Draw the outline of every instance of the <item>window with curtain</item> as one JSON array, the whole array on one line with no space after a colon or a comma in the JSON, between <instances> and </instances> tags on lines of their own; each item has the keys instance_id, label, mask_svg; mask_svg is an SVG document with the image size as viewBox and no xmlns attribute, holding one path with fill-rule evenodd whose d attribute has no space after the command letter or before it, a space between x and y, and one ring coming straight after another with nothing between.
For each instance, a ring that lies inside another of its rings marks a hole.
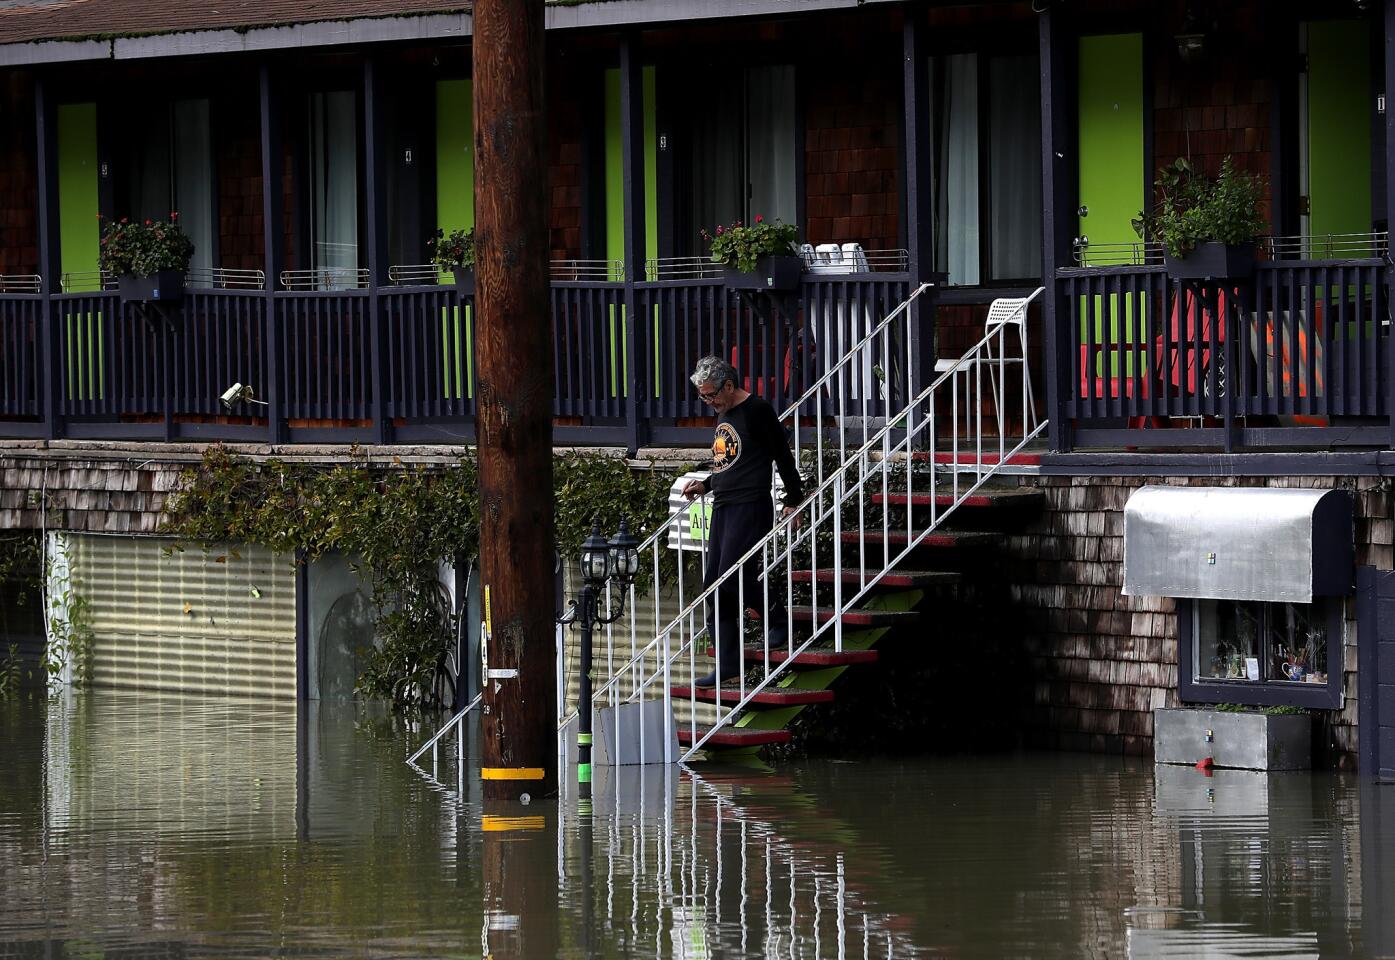
<instances>
[{"instance_id":1,"label":"window with curtain","mask_svg":"<svg viewBox=\"0 0 1395 960\"><path fill-rule=\"evenodd\" d=\"M709 229L741 220L748 222L758 215L791 223L797 222L795 68L789 65L746 68L733 81L715 90L706 87L691 114L691 207L693 230L689 242L696 245L698 228Z\"/></svg>"},{"instance_id":2,"label":"window with curtain","mask_svg":"<svg viewBox=\"0 0 1395 960\"><path fill-rule=\"evenodd\" d=\"M931 154L937 269L947 272L952 285L968 285L1035 278L1040 272L1040 132L1038 63L1035 55L983 56L969 52L930 58Z\"/></svg>"},{"instance_id":3,"label":"window with curtain","mask_svg":"<svg viewBox=\"0 0 1395 960\"><path fill-rule=\"evenodd\" d=\"M213 268L214 245L213 198L214 176L212 159L210 109L208 99L176 101L173 106L173 169L174 201L172 209L178 211L180 224L195 246L191 270L204 271Z\"/></svg>"},{"instance_id":4,"label":"window with curtain","mask_svg":"<svg viewBox=\"0 0 1395 960\"><path fill-rule=\"evenodd\" d=\"M310 254L312 267L320 274L317 285L322 289L342 289L356 286L359 262L356 92L350 90L311 93L309 108Z\"/></svg>"},{"instance_id":5,"label":"window with curtain","mask_svg":"<svg viewBox=\"0 0 1395 960\"><path fill-rule=\"evenodd\" d=\"M129 140L129 211L133 219L163 219L178 211L180 224L194 243L195 252L191 262L191 271L213 267L214 245L213 171L211 138L210 105L207 99L174 100L170 105L168 136L137 137Z\"/></svg>"}]
</instances>

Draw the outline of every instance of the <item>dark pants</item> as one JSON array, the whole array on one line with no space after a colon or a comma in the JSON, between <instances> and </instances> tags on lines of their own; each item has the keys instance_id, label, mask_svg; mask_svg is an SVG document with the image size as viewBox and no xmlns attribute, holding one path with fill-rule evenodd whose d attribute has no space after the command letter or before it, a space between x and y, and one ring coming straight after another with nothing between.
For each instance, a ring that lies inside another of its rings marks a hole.
<instances>
[{"instance_id":1,"label":"dark pants","mask_svg":"<svg viewBox=\"0 0 1395 960\"><path fill-rule=\"evenodd\" d=\"M777 578L768 583L769 595L767 607L765 591L767 585L758 580L762 557L759 551L742 566L740 574L728 578L707 601L707 624L709 635L717 646L723 675L732 675L738 671L742 616L745 607L760 611L764 622L772 629L785 627L786 613L783 604L784 584ZM714 507L710 529L704 587L710 586L744 554L770 531L775 521L772 501L764 498L756 502L718 505Z\"/></svg>"}]
</instances>

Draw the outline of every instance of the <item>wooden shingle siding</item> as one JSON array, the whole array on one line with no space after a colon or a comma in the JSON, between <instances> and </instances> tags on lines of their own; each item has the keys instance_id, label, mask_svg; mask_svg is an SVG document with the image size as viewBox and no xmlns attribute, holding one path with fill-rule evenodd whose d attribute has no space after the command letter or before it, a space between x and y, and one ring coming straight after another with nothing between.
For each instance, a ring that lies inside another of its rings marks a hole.
<instances>
[{"instance_id":1,"label":"wooden shingle siding","mask_svg":"<svg viewBox=\"0 0 1395 960\"><path fill-rule=\"evenodd\" d=\"M1121 592L1123 507L1132 491L1146 484L1336 488L1352 491L1355 505L1356 562L1391 570L1395 524L1389 480L1364 477L1181 478L1175 477L1040 477L1022 481L1040 488L1047 496L1042 512L1029 527L1005 538L1003 551L1011 601L1021 610L1027 634L1021 639L1031 667L1031 699L1025 719L1029 742L1040 747L1151 754L1153 708L1177 705L1177 617L1175 601L1161 597L1125 597ZM1345 601L1344 709L1318 712L1321 745L1333 763L1346 767L1355 763L1357 701L1355 680L1357 631L1354 597Z\"/></svg>"}]
</instances>

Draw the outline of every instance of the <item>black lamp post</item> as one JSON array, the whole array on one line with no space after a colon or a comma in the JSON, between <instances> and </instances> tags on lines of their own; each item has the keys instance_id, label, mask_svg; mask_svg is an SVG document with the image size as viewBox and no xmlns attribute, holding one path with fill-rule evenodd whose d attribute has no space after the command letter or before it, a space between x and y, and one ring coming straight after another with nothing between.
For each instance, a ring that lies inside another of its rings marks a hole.
<instances>
[{"instance_id":1,"label":"black lamp post","mask_svg":"<svg viewBox=\"0 0 1395 960\"><path fill-rule=\"evenodd\" d=\"M591 533L582 545L579 563L583 584L579 597L571 603L570 609L558 622L576 623L581 630L580 685L578 716L578 782L588 786L591 780L592 714L591 706L592 632L595 625L615 623L622 616L626 595L638 571L638 540L630 534L627 521L622 517L618 533L607 542L600 533L600 519L597 515ZM602 589L612 580L620 589L620 598L609 610L601 610Z\"/></svg>"}]
</instances>

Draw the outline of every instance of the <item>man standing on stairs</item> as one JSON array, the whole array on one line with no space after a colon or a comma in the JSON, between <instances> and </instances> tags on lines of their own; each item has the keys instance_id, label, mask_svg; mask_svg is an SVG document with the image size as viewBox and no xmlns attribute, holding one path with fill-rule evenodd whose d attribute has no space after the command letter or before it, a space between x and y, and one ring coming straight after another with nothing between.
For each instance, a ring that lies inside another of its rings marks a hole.
<instances>
[{"instance_id":1,"label":"man standing on stairs","mask_svg":"<svg viewBox=\"0 0 1395 960\"><path fill-rule=\"evenodd\" d=\"M772 405L741 387L737 369L716 355L700 359L691 378L701 397L717 414L711 473L707 480L692 480L682 490L688 500L712 492L713 512L709 527L704 587L710 586L774 526L771 492L771 466L778 467L786 495L781 520L794 516L792 524L798 526L797 504L803 499L802 482L786 436ZM765 589L759 578L762 560L759 553L744 564L739 577L728 578L707 602L707 631L718 650L718 670L694 682L697 687L711 687L739 676L742 635L741 607L767 624L771 648L787 642L786 612L781 599L783 584L769 583L769 606L765 610Z\"/></svg>"}]
</instances>

